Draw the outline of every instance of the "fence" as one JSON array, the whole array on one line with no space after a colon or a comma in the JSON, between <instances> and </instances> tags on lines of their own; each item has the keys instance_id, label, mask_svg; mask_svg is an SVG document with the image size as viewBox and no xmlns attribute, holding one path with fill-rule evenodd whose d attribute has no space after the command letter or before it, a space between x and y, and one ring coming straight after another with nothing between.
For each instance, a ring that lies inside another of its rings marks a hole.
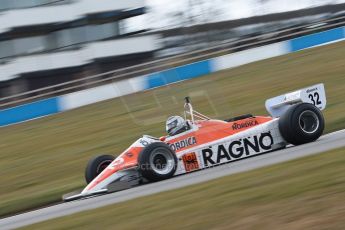
<instances>
[{"instance_id":1,"label":"fence","mask_svg":"<svg viewBox=\"0 0 345 230\"><path fill-rule=\"evenodd\" d=\"M55 97L34 102L3 110L0 111L0 126L9 125L73 109L101 101L122 96L141 91L147 90L180 81L186 80L202 76L222 70L269 58L275 57L304 49L327 44L331 42L341 41L345 39L345 27L341 27L301 37L285 41L249 49L242 51L204 60L154 73L149 73L139 76L115 81L108 84ZM147 71L144 66L137 66L134 72L139 73ZM106 74L112 74L116 73L117 80L121 74L115 71ZM61 89L68 92L68 86ZM128 74L124 69L122 74Z\"/></svg>"}]
</instances>

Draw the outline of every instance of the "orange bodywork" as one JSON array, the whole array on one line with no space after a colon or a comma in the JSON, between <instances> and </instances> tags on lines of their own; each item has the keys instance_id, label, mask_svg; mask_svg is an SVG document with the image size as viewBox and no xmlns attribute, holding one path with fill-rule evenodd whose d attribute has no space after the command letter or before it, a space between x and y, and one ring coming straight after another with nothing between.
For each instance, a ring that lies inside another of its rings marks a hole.
<instances>
[{"instance_id":1,"label":"orange bodywork","mask_svg":"<svg viewBox=\"0 0 345 230\"><path fill-rule=\"evenodd\" d=\"M180 150L184 150L200 145L204 144L224 138L230 136L248 129L260 124L262 124L272 120L274 118L268 117L252 117L254 118L249 118L233 122L227 122L219 120L214 120L196 121L195 123L198 127L197 131L192 132L188 132L186 135L182 135L175 138L173 137L167 139L166 143L170 145L174 143L188 139L190 137L195 137L197 142L193 145L190 145L183 148L177 149L174 151L178 153Z\"/></svg>"},{"instance_id":2,"label":"orange bodywork","mask_svg":"<svg viewBox=\"0 0 345 230\"><path fill-rule=\"evenodd\" d=\"M264 123L271 121L274 118L268 117L252 117L237 121L229 122L218 120L204 120L196 121L192 128L184 134L180 134L172 137L164 137L160 139L166 143L177 153L192 148L227 137ZM95 188L99 184L109 178L117 172L130 168L138 166L138 158L141 151L148 143L143 143L139 140L132 145L119 156L93 181L86 187L84 191L89 191ZM195 168L200 168L195 161L195 154L192 153L185 156L184 162L190 160L194 164L185 165L187 171L191 171Z\"/></svg>"},{"instance_id":3,"label":"orange bodywork","mask_svg":"<svg viewBox=\"0 0 345 230\"><path fill-rule=\"evenodd\" d=\"M127 169L138 165L138 157L143 148L144 147L131 147L128 149L113 161L100 175L87 186L87 190L89 190L93 189L96 185L108 178L115 173L121 170Z\"/></svg>"}]
</instances>

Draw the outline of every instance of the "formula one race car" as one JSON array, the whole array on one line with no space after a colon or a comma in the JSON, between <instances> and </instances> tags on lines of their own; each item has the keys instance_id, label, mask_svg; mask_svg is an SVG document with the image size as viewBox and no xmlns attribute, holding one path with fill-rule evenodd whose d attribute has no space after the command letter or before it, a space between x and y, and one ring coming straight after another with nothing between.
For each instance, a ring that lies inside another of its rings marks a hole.
<instances>
[{"instance_id":1,"label":"formula one race car","mask_svg":"<svg viewBox=\"0 0 345 230\"><path fill-rule=\"evenodd\" d=\"M110 155L101 155L90 160L87 166L85 175L88 185L78 194L66 194L63 199L68 201L98 194L122 190L145 183L163 180L174 176L191 172L225 163L250 157L274 150L281 149L289 144L298 145L315 141L322 135L324 128L324 119L321 112L326 106L326 98L323 83L270 99L266 101L266 108L272 117L245 115L225 120L214 120L193 110L190 100L186 97L185 108L185 118L189 128L177 135L158 138L145 135L137 140L132 145L116 158Z\"/></svg>"}]
</instances>

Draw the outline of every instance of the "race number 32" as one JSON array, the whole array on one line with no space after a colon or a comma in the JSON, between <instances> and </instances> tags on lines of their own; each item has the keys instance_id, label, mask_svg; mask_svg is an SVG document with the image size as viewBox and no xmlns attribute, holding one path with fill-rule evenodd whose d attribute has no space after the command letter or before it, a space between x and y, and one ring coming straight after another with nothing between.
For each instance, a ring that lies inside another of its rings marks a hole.
<instances>
[{"instance_id":1,"label":"race number 32","mask_svg":"<svg viewBox=\"0 0 345 230\"><path fill-rule=\"evenodd\" d=\"M311 101L312 101L315 106L318 105L322 104L321 99L320 101L320 96L318 92L314 92L316 93L310 94L308 96Z\"/></svg>"}]
</instances>

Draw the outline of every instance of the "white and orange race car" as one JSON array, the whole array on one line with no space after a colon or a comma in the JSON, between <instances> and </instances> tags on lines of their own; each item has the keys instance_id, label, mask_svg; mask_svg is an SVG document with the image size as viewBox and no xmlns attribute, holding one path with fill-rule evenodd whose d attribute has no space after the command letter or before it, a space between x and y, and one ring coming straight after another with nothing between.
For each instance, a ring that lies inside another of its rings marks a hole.
<instances>
[{"instance_id":1,"label":"white and orange race car","mask_svg":"<svg viewBox=\"0 0 345 230\"><path fill-rule=\"evenodd\" d=\"M326 98L323 84L319 84L266 100L266 108L272 116L259 116L245 115L225 120L219 120L211 119L193 110L188 97L185 103L185 115L188 125L188 129L177 135L157 138L145 135L137 140L132 145L116 158L110 155L101 155L90 160L86 168L85 177L88 185L79 193L72 193L64 195L63 200L68 201L98 194L112 192L130 188L141 184L168 179L174 176L254 156L271 151L284 148L288 144L298 145L315 141L322 135L324 128L324 119L321 112L326 106Z\"/></svg>"}]
</instances>

